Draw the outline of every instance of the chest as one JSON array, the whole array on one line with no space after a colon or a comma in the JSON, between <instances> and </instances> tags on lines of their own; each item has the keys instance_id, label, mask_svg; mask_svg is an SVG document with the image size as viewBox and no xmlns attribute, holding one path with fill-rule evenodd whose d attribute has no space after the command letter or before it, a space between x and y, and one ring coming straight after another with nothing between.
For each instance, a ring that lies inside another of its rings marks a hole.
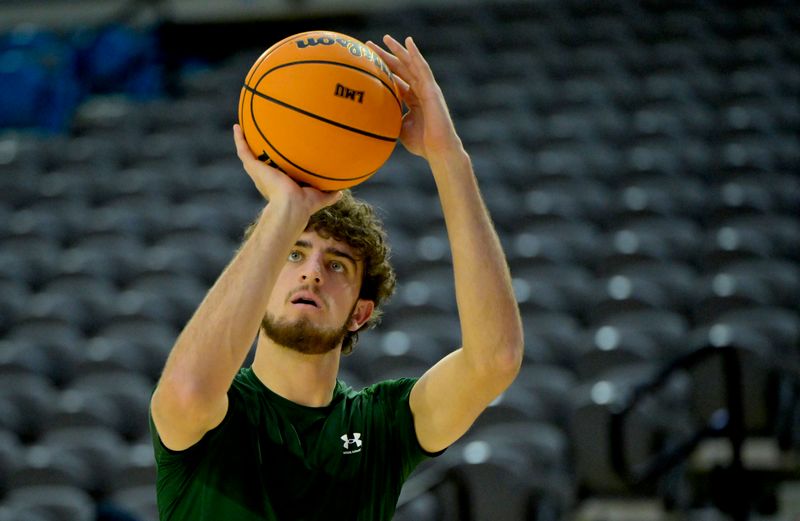
<instances>
[{"instance_id":1,"label":"chest","mask_svg":"<svg viewBox=\"0 0 800 521\"><path fill-rule=\"evenodd\" d=\"M274 475L275 466L281 467L281 473L284 477L310 481L319 477L344 481L356 480L378 461L386 436L380 421L367 410L350 403L343 403L328 410L316 412L268 409L253 430L260 464L269 475Z\"/></svg>"}]
</instances>

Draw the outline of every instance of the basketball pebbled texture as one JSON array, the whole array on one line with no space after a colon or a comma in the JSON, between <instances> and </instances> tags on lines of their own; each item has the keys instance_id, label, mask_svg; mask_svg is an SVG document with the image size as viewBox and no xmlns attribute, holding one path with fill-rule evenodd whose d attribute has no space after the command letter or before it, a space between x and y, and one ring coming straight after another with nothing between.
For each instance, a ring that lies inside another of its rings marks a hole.
<instances>
[{"instance_id":1,"label":"basketball pebbled texture","mask_svg":"<svg viewBox=\"0 0 800 521\"><path fill-rule=\"evenodd\" d=\"M326 31L312 31L291 36L275 44L262 54L248 72L240 95L239 118L247 142L254 154L264 161L271 162L299 182L325 190L335 190L353 186L368 179L390 156L398 139L402 122L402 107L397 86L391 73L379 56L358 40L343 34Z\"/></svg>"}]
</instances>

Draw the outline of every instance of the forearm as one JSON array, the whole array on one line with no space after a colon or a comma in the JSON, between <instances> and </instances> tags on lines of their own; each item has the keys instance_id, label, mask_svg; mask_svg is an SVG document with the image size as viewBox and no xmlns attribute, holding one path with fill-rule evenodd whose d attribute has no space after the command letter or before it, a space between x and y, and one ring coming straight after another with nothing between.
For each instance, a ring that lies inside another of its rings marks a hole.
<instances>
[{"instance_id":1,"label":"forearm","mask_svg":"<svg viewBox=\"0 0 800 521\"><path fill-rule=\"evenodd\" d=\"M256 335L265 312L271 291L291 247L307 222L307 217L297 215L287 206L268 205L262 213L252 234L214 284L179 336L166 363L159 386L169 386L171 391L180 395L179 400L203 403L224 396L247 354Z\"/></svg>"},{"instance_id":2,"label":"forearm","mask_svg":"<svg viewBox=\"0 0 800 521\"><path fill-rule=\"evenodd\" d=\"M523 347L522 328L517 304L512 290L510 274L500 242L480 194L468 155L460 146L430 161L440 197L452 252L456 291L456 296L465 354L475 363L487 368L515 371L521 360Z\"/></svg>"}]
</instances>

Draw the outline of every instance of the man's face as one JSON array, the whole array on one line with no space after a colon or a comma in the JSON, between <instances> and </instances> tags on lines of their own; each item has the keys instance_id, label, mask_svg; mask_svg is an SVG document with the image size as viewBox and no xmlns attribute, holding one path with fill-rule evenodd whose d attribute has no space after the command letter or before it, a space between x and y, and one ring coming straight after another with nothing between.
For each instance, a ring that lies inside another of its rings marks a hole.
<instances>
[{"instance_id":1,"label":"man's face","mask_svg":"<svg viewBox=\"0 0 800 521\"><path fill-rule=\"evenodd\" d=\"M322 354L338 347L347 332L357 330L371 315L374 303L366 300L358 299L364 266L349 245L331 238L326 240L313 231L306 231L299 238L292 249L274 287L262 325L266 335L276 343L306 354Z\"/></svg>"}]
</instances>

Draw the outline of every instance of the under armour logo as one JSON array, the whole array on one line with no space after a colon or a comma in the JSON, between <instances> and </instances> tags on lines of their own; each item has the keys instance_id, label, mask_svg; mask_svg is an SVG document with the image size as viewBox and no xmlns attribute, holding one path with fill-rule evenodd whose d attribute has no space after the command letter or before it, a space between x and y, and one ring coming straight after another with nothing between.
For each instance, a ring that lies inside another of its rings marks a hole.
<instances>
[{"instance_id":1,"label":"under armour logo","mask_svg":"<svg viewBox=\"0 0 800 521\"><path fill-rule=\"evenodd\" d=\"M354 433L352 438L345 434L339 438L344 442L343 446L345 450L344 454L351 454L360 451L362 446L361 433Z\"/></svg>"}]
</instances>

